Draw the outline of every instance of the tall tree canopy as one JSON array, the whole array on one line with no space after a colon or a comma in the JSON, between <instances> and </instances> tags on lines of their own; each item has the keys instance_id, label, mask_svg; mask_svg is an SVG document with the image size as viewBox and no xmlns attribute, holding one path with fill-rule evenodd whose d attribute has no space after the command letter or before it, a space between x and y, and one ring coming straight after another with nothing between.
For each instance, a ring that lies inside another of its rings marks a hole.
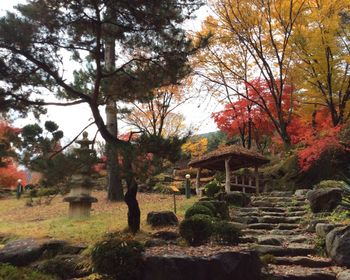
<instances>
[{"instance_id":1,"label":"tall tree canopy","mask_svg":"<svg viewBox=\"0 0 350 280\"><path fill-rule=\"evenodd\" d=\"M88 104L96 124L103 138L109 143L122 146L127 149L128 144L109 132L98 108L106 102L107 97L113 96L114 100L132 101L148 96L152 89L173 83L188 74L187 56L192 50L191 42L187 38L181 24L201 5L200 1L186 0L149 1L129 0L114 1L106 0L54 0L50 1L40 0L33 0L24 5L17 5L17 13L8 13L0 19L0 76L6 103L19 102L25 104L44 105L49 103L43 98L43 94L51 94L69 100L56 105L68 105L80 103ZM136 191L137 186L131 166L132 161L128 160L126 165L128 172L127 181L130 193L126 197L129 211L137 214ZM105 45L109 38L114 38L116 44L115 67L107 67L104 58ZM64 57L68 55L79 64L72 83L67 74L72 66ZM133 231L138 230L139 225L133 226Z\"/></svg>"},{"instance_id":2,"label":"tall tree canopy","mask_svg":"<svg viewBox=\"0 0 350 280\"><path fill-rule=\"evenodd\" d=\"M168 138L178 136L185 136L184 116L179 113L173 112L179 107L191 98L191 96L185 96L184 87L179 85L171 85L154 90L153 94L148 99L141 103L134 103L134 108L127 114L125 122L142 132L150 136L154 136Z\"/></svg>"},{"instance_id":3,"label":"tall tree canopy","mask_svg":"<svg viewBox=\"0 0 350 280\"><path fill-rule=\"evenodd\" d=\"M296 47L295 50L298 55L295 65L295 73L299 75L298 86L305 91L302 98L303 103L308 106L303 106L304 112L310 112L326 108L331 115L333 126L341 125L350 119L350 72L349 68L350 56L350 21L348 17L350 13L350 2L346 0L319 0L317 1L308 1L302 19L298 24L293 37L293 42ZM306 111L305 107L310 107Z\"/></svg>"},{"instance_id":4,"label":"tall tree canopy","mask_svg":"<svg viewBox=\"0 0 350 280\"><path fill-rule=\"evenodd\" d=\"M208 17L203 26L201 34L211 34L212 36L206 49L194 62L197 67L197 73L207 81L218 91L225 94L229 99L236 95L254 102L258 106L267 114L276 131L284 143L286 147L290 147L291 141L287 131L287 127L290 120L290 112L283 110L283 101L287 98L293 98L293 92L284 90L286 86L292 84L290 80L291 64L294 54L292 49L291 38L297 22L305 5L306 0L249 0L245 1L235 0L219 0L211 2L215 16ZM259 76L268 87L269 102L265 101L265 96L259 96L260 92L251 81ZM258 94L258 99L253 100L247 95L248 85Z\"/></svg>"}]
</instances>

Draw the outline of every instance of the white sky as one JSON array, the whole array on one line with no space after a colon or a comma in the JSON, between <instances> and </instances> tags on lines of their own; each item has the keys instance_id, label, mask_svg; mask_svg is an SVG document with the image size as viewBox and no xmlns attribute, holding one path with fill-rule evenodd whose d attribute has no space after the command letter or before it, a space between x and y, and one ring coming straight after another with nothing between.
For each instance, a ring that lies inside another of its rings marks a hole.
<instances>
[{"instance_id":1,"label":"white sky","mask_svg":"<svg viewBox=\"0 0 350 280\"><path fill-rule=\"evenodd\" d=\"M55 121L64 132L65 136L64 140L65 144L75 137L85 126L91 122L92 117L89 109L87 105L76 105L78 106L63 107L51 106L47 107L48 111L48 115L42 117L41 122L43 123L47 120ZM215 100L204 100L201 99L191 100L191 103L185 104L178 108L178 112L183 113L186 119L186 125L196 128L196 133L204 133L217 130L216 126L211 117L212 112L220 110ZM207 7L203 7L197 12L198 16L197 20L191 22L187 25L189 30L197 30L200 28L201 22L209 13ZM0 0L0 15L4 13L7 10L11 10L14 5L27 2L24 0ZM17 120L15 124L19 127L28 123L33 123L38 121L29 118L25 120ZM97 129L96 127L91 127L88 131L90 137L93 137ZM122 128L124 124L120 123L119 126ZM104 117L104 112L102 114Z\"/></svg>"}]
</instances>

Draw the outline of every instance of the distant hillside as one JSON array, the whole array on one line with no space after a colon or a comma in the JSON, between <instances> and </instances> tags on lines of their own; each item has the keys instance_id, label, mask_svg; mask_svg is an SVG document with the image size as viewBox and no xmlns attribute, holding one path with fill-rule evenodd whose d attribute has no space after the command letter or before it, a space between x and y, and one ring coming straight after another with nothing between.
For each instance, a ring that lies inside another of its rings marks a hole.
<instances>
[{"instance_id":1,"label":"distant hillside","mask_svg":"<svg viewBox=\"0 0 350 280\"><path fill-rule=\"evenodd\" d=\"M221 143L225 143L227 142L227 138L226 134L221 131L213 131L215 132L211 132L200 134L194 135L191 137L199 139L206 138L208 139L208 152L209 152L216 149Z\"/></svg>"}]
</instances>

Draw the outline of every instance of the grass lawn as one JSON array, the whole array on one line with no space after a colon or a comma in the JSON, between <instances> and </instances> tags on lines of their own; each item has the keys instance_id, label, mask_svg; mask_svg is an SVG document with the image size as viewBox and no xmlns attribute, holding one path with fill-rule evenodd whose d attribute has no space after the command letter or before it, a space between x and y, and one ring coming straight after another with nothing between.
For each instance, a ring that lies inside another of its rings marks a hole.
<instances>
[{"instance_id":1,"label":"grass lawn","mask_svg":"<svg viewBox=\"0 0 350 280\"><path fill-rule=\"evenodd\" d=\"M15 235L21 237L48 237L67 240L76 243L85 243L89 244L94 243L106 232L119 231L125 229L127 225L127 207L124 202L116 203L107 202L105 191L95 191L92 195L98 198L98 202L93 204L90 218L78 219L68 219L68 203L63 202L63 196L58 196L54 198L50 205L39 205L32 207L25 206L27 198L23 197L19 200L13 198L0 200L0 233ZM172 195L139 193L137 198L141 209L141 230L146 233L154 231L146 222L147 213L151 211L160 211L169 210L173 211L173 199ZM176 196L177 204L177 216L181 220L186 209L190 207L198 198L187 199L183 196Z\"/></svg>"}]
</instances>

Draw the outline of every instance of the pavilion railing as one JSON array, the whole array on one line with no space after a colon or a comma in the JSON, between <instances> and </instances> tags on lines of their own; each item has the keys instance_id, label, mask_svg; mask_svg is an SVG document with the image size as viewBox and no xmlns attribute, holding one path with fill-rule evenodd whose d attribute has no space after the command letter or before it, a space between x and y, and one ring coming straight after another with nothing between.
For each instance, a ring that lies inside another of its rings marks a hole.
<instances>
[{"instance_id":1,"label":"pavilion railing","mask_svg":"<svg viewBox=\"0 0 350 280\"><path fill-rule=\"evenodd\" d=\"M257 185L256 175L250 174L246 174L242 175L232 174L231 177L231 191L236 190L242 190L243 193L249 192L253 192L257 193L261 192L264 188L261 183L262 181L260 177L259 182ZM249 190L253 190L254 191L249 191Z\"/></svg>"}]
</instances>

